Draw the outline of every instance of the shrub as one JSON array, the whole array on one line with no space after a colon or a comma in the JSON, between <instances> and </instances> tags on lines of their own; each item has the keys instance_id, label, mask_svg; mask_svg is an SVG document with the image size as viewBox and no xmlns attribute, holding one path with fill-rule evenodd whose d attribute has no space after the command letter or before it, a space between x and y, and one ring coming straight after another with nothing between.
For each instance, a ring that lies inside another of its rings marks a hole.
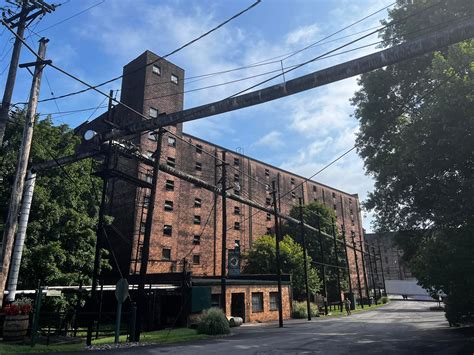
<instances>
[{"instance_id":1,"label":"shrub","mask_svg":"<svg viewBox=\"0 0 474 355\"><path fill-rule=\"evenodd\" d=\"M230 334L230 328L229 323L225 315L221 309L217 308L211 308L206 310L200 318L197 328L198 333L210 335Z\"/></svg>"},{"instance_id":2,"label":"shrub","mask_svg":"<svg viewBox=\"0 0 474 355\"><path fill-rule=\"evenodd\" d=\"M388 301L388 297L387 296L383 296L382 298L381 296L381 302L382 304L386 304Z\"/></svg>"},{"instance_id":3,"label":"shrub","mask_svg":"<svg viewBox=\"0 0 474 355\"><path fill-rule=\"evenodd\" d=\"M293 304L292 317L295 318L300 319L307 318L308 314L307 313L307 306L306 302L302 302L294 301ZM313 303L310 303L311 316L314 317L318 317L319 313L317 305Z\"/></svg>"}]
</instances>

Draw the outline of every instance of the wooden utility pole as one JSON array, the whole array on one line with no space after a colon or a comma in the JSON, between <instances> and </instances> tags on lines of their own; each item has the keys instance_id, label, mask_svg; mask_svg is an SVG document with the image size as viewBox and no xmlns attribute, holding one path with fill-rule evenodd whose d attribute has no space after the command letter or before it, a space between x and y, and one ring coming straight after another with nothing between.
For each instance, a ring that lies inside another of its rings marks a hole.
<instances>
[{"instance_id":1,"label":"wooden utility pole","mask_svg":"<svg viewBox=\"0 0 474 355\"><path fill-rule=\"evenodd\" d=\"M222 233L221 240L222 238L221 251L221 307L225 315L226 313L226 271L227 267L226 263L227 245L226 239L227 235L227 223L226 200L226 190L227 186L226 181L226 154L225 149L222 153L222 161L221 168L222 166L221 183L222 209Z\"/></svg>"},{"instance_id":2,"label":"wooden utility pole","mask_svg":"<svg viewBox=\"0 0 474 355\"><path fill-rule=\"evenodd\" d=\"M332 233L334 246L335 262L336 267L337 284L338 298L340 310L342 313L343 309L343 306L341 294L341 282L340 278L339 261L338 254L337 241L334 218L332 218Z\"/></svg>"},{"instance_id":3,"label":"wooden utility pole","mask_svg":"<svg viewBox=\"0 0 474 355\"><path fill-rule=\"evenodd\" d=\"M304 275L305 281L306 300L308 317L306 318L310 321L311 319L311 315L310 298L308 280L307 254L304 222L303 213L303 198L299 198L299 210L301 238L303 250Z\"/></svg>"},{"instance_id":4,"label":"wooden utility pole","mask_svg":"<svg viewBox=\"0 0 474 355\"><path fill-rule=\"evenodd\" d=\"M275 224L276 254L276 262L278 290L278 300L279 328L283 327L282 299L281 271L280 252L280 240L281 236L280 233L279 218L279 214L277 202L277 194L275 181L273 179L272 184L273 205Z\"/></svg>"},{"instance_id":5,"label":"wooden utility pole","mask_svg":"<svg viewBox=\"0 0 474 355\"><path fill-rule=\"evenodd\" d=\"M323 299L324 305L325 313L327 316L328 312L328 303L327 290L326 273L324 251L323 243L322 239L321 222L321 218L319 214L317 216L318 242L319 241L320 248L321 262L321 268L323 283L324 301Z\"/></svg>"},{"instance_id":6,"label":"wooden utility pole","mask_svg":"<svg viewBox=\"0 0 474 355\"><path fill-rule=\"evenodd\" d=\"M8 214L4 229L2 245L3 245L2 262L2 267L0 275L0 305L3 305L3 300L6 282L9 270L15 234L17 226L19 209L21 201L28 164L33 134L33 130L38 102L42 73L45 64L46 44L49 40L42 38L39 43L38 57L43 59L30 64L25 64L25 66L35 65L32 83L30 91L30 95L23 133L22 142L20 148L19 156L14 183L12 187L11 195L8 210Z\"/></svg>"},{"instance_id":7,"label":"wooden utility pole","mask_svg":"<svg viewBox=\"0 0 474 355\"><path fill-rule=\"evenodd\" d=\"M363 302L362 299L362 293L361 284L359 267L358 262L358 258L356 250L356 246L354 236L355 238L355 234L352 230L351 233L351 239L353 248L354 256L354 261L356 270L357 280L358 289L359 297L359 302L362 308L364 308Z\"/></svg>"},{"instance_id":8,"label":"wooden utility pole","mask_svg":"<svg viewBox=\"0 0 474 355\"><path fill-rule=\"evenodd\" d=\"M17 27L16 37L13 47L5 89L0 110L0 146L2 145L7 122L9 117L9 113L16 77L22 45L20 38L23 39L25 29L28 21L31 22L37 17L44 14L55 10L55 6L47 4L42 1L22 0L18 2L21 4L21 11L17 14L7 19L4 19L4 24L12 28ZM30 14L33 10L38 10L31 15Z\"/></svg>"}]
</instances>

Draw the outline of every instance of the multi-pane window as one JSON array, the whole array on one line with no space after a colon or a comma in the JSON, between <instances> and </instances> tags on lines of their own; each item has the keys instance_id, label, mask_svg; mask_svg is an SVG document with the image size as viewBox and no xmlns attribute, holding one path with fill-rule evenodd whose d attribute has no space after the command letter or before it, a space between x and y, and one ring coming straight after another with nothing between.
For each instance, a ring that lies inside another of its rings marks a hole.
<instances>
[{"instance_id":1,"label":"multi-pane window","mask_svg":"<svg viewBox=\"0 0 474 355\"><path fill-rule=\"evenodd\" d=\"M240 196L240 189L236 188L238 189L234 189L233 191L235 195Z\"/></svg>"},{"instance_id":2,"label":"multi-pane window","mask_svg":"<svg viewBox=\"0 0 474 355\"><path fill-rule=\"evenodd\" d=\"M202 202L203 201L199 198L195 198L194 205L195 208L201 208Z\"/></svg>"},{"instance_id":3,"label":"multi-pane window","mask_svg":"<svg viewBox=\"0 0 474 355\"><path fill-rule=\"evenodd\" d=\"M235 230L239 230L241 229L241 225L240 222L234 222L234 228Z\"/></svg>"},{"instance_id":4,"label":"multi-pane window","mask_svg":"<svg viewBox=\"0 0 474 355\"><path fill-rule=\"evenodd\" d=\"M253 292L252 295L252 312L263 312L264 309L263 304L263 293L261 292Z\"/></svg>"},{"instance_id":5,"label":"multi-pane window","mask_svg":"<svg viewBox=\"0 0 474 355\"><path fill-rule=\"evenodd\" d=\"M234 206L234 214L236 215L240 215L241 211L240 212L240 207L236 206Z\"/></svg>"},{"instance_id":6,"label":"multi-pane window","mask_svg":"<svg viewBox=\"0 0 474 355\"><path fill-rule=\"evenodd\" d=\"M352 202L352 199L350 197L349 199L349 203L351 206Z\"/></svg>"},{"instance_id":7,"label":"multi-pane window","mask_svg":"<svg viewBox=\"0 0 474 355\"><path fill-rule=\"evenodd\" d=\"M269 297L270 295L270 311L274 311L278 310L278 292L270 292Z\"/></svg>"},{"instance_id":8,"label":"multi-pane window","mask_svg":"<svg viewBox=\"0 0 474 355\"><path fill-rule=\"evenodd\" d=\"M313 185L313 192L316 192L317 190L317 186L315 185Z\"/></svg>"},{"instance_id":9,"label":"multi-pane window","mask_svg":"<svg viewBox=\"0 0 474 355\"><path fill-rule=\"evenodd\" d=\"M196 152L197 154L201 154L202 152L202 145L198 144L196 144Z\"/></svg>"},{"instance_id":10,"label":"multi-pane window","mask_svg":"<svg viewBox=\"0 0 474 355\"><path fill-rule=\"evenodd\" d=\"M270 172L269 169L265 169L265 176L268 177L270 176Z\"/></svg>"},{"instance_id":11,"label":"multi-pane window","mask_svg":"<svg viewBox=\"0 0 474 355\"><path fill-rule=\"evenodd\" d=\"M202 163L198 162L196 162L195 165L195 170L198 171L202 171Z\"/></svg>"},{"instance_id":12,"label":"multi-pane window","mask_svg":"<svg viewBox=\"0 0 474 355\"><path fill-rule=\"evenodd\" d=\"M173 74L171 74L171 82L177 84L178 84L178 82L179 80L177 75Z\"/></svg>"},{"instance_id":13,"label":"multi-pane window","mask_svg":"<svg viewBox=\"0 0 474 355\"><path fill-rule=\"evenodd\" d=\"M193 255L193 264L195 265L199 265L200 263L200 255Z\"/></svg>"},{"instance_id":14,"label":"multi-pane window","mask_svg":"<svg viewBox=\"0 0 474 355\"><path fill-rule=\"evenodd\" d=\"M296 198L296 193L295 192L291 192L291 198L294 198L292 199Z\"/></svg>"},{"instance_id":15,"label":"multi-pane window","mask_svg":"<svg viewBox=\"0 0 474 355\"><path fill-rule=\"evenodd\" d=\"M333 206L334 211L335 210L337 210L337 206L335 203Z\"/></svg>"},{"instance_id":16,"label":"multi-pane window","mask_svg":"<svg viewBox=\"0 0 474 355\"><path fill-rule=\"evenodd\" d=\"M200 244L201 236L199 235L194 235L193 240L193 244L199 245Z\"/></svg>"},{"instance_id":17,"label":"multi-pane window","mask_svg":"<svg viewBox=\"0 0 474 355\"><path fill-rule=\"evenodd\" d=\"M172 147L176 147L176 138L168 136L170 137L167 138L168 142L168 146Z\"/></svg>"},{"instance_id":18,"label":"multi-pane window","mask_svg":"<svg viewBox=\"0 0 474 355\"><path fill-rule=\"evenodd\" d=\"M171 167L175 167L176 163L176 162L175 158L171 157L167 157L167 165Z\"/></svg>"},{"instance_id":19,"label":"multi-pane window","mask_svg":"<svg viewBox=\"0 0 474 355\"><path fill-rule=\"evenodd\" d=\"M240 180L239 174L234 174L234 182L239 182Z\"/></svg>"},{"instance_id":20,"label":"multi-pane window","mask_svg":"<svg viewBox=\"0 0 474 355\"><path fill-rule=\"evenodd\" d=\"M149 117L153 118L157 118L158 116L158 110L154 108L150 107L149 110Z\"/></svg>"},{"instance_id":21,"label":"multi-pane window","mask_svg":"<svg viewBox=\"0 0 474 355\"><path fill-rule=\"evenodd\" d=\"M173 191L174 189L174 181L172 180L166 180L165 189L168 191Z\"/></svg>"},{"instance_id":22,"label":"multi-pane window","mask_svg":"<svg viewBox=\"0 0 474 355\"><path fill-rule=\"evenodd\" d=\"M337 198L336 197L336 193L334 191L332 194L333 199Z\"/></svg>"},{"instance_id":23,"label":"multi-pane window","mask_svg":"<svg viewBox=\"0 0 474 355\"><path fill-rule=\"evenodd\" d=\"M267 227L266 232L267 235L271 235L272 233L272 229L269 227Z\"/></svg>"},{"instance_id":24,"label":"multi-pane window","mask_svg":"<svg viewBox=\"0 0 474 355\"><path fill-rule=\"evenodd\" d=\"M240 159L238 158L234 158L234 164L235 166L239 166L240 162Z\"/></svg>"},{"instance_id":25,"label":"multi-pane window","mask_svg":"<svg viewBox=\"0 0 474 355\"><path fill-rule=\"evenodd\" d=\"M170 225L164 225L163 230L163 234L169 236L173 235L172 234L172 226Z\"/></svg>"},{"instance_id":26,"label":"multi-pane window","mask_svg":"<svg viewBox=\"0 0 474 355\"><path fill-rule=\"evenodd\" d=\"M265 184L265 189L268 193L270 190L270 185L269 184Z\"/></svg>"},{"instance_id":27,"label":"multi-pane window","mask_svg":"<svg viewBox=\"0 0 474 355\"><path fill-rule=\"evenodd\" d=\"M148 208L148 207L150 203L151 196L149 195L145 195L147 196L144 196L143 202L143 206L144 208Z\"/></svg>"},{"instance_id":28,"label":"multi-pane window","mask_svg":"<svg viewBox=\"0 0 474 355\"><path fill-rule=\"evenodd\" d=\"M155 131L149 131L147 135L148 135L148 139L152 140L153 141L157 141L157 135Z\"/></svg>"},{"instance_id":29,"label":"multi-pane window","mask_svg":"<svg viewBox=\"0 0 474 355\"><path fill-rule=\"evenodd\" d=\"M268 213L266 215L266 220L269 221L271 220L271 215L272 214Z\"/></svg>"},{"instance_id":30,"label":"multi-pane window","mask_svg":"<svg viewBox=\"0 0 474 355\"><path fill-rule=\"evenodd\" d=\"M145 233L146 224L145 222L141 222L140 227L140 231L141 233Z\"/></svg>"},{"instance_id":31,"label":"multi-pane window","mask_svg":"<svg viewBox=\"0 0 474 355\"><path fill-rule=\"evenodd\" d=\"M164 206L164 210L167 211L173 211L173 201L166 200Z\"/></svg>"},{"instance_id":32,"label":"multi-pane window","mask_svg":"<svg viewBox=\"0 0 474 355\"><path fill-rule=\"evenodd\" d=\"M152 72L157 75L161 75L161 67L156 65L153 65L152 68Z\"/></svg>"},{"instance_id":33,"label":"multi-pane window","mask_svg":"<svg viewBox=\"0 0 474 355\"><path fill-rule=\"evenodd\" d=\"M201 223L201 217L199 215L195 215L194 218L194 224L196 225L200 225Z\"/></svg>"},{"instance_id":34,"label":"multi-pane window","mask_svg":"<svg viewBox=\"0 0 474 355\"><path fill-rule=\"evenodd\" d=\"M268 197L266 199L266 205L270 205L271 203L271 199L272 198Z\"/></svg>"},{"instance_id":35,"label":"multi-pane window","mask_svg":"<svg viewBox=\"0 0 474 355\"><path fill-rule=\"evenodd\" d=\"M293 185L295 184L295 179L294 178L290 178L290 182L292 186Z\"/></svg>"},{"instance_id":36,"label":"multi-pane window","mask_svg":"<svg viewBox=\"0 0 474 355\"><path fill-rule=\"evenodd\" d=\"M147 173L145 176L145 180L146 182L151 184L152 183L153 175L151 173Z\"/></svg>"},{"instance_id":37,"label":"multi-pane window","mask_svg":"<svg viewBox=\"0 0 474 355\"><path fill-rule=\"evenodd\" d=\"M162 259L165 260L171 260L171 250L172 249L164 248L162 250Z\"/></svg>"}]
</instances>

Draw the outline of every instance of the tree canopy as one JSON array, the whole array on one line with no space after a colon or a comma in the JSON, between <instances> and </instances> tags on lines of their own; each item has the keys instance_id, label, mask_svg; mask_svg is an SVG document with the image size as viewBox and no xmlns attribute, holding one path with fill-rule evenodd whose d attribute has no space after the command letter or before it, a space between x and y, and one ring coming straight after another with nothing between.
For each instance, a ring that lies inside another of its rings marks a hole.
<instances>
[{"instance_id":1,"label":"tree canopy","mask_svg":"<svg viewBox=\"0 0 474 355\"><path fill-rule=\"evenodd\" d=\"M244 260L244 265L243 272L251 274L275 274L277 269L275 260L276 256L276 242L273 236L266 235L258 238L253 244L250 250L243 256ZM291 274L292 280L293 294L296 299L302 298L305 294L304 266L303 259L303 248L289 236L285 236L280 244L281 269L283 273ZM311 257L308 257L308 280L310 293L316 293L320 288L320 281L316 269L311 266Z\"/></svg>"},{"instance_id":2,"label":"tree canopy","mask_svg":"<svg viewBox=\"0 0 474 355\"><path fill-rule=\"evenodd\" d=\"M53 168L38 174L29 221L19 280L19 288L31 289L36 287L38 280L47 285L78 285L81 281L89 284L92 273L95 243L96 216L98 208L98 202L92 191L100 191L101 181L97 178L90 176L93 162L88 159L61 168ZM36 121L30 158L35 163L74 153L74 148L79 139L67 125L54 126L50 117ZM11 185L13 181L23 127L24 117L23 112L19 111L13 115L12 121L8 124L3 145L0 149L0 174L3 178L0 183L0 214L3 222L6 218Z\"/></svg>"}]
</instances>

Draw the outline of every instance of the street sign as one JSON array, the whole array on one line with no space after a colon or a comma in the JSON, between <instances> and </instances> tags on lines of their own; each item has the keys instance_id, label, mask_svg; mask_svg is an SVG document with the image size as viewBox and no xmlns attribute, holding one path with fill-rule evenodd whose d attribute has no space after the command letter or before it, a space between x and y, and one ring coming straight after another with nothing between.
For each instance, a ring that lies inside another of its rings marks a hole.
<instances>
[{"instance_id":1,"label":"street sign","mask_svg":"<svg viewBox=\"0 0 474 355\"><path fill-rule=\"evenodd\" d=\"M118 302L122 303L126 300L129 295L129 285L127 280L123 278L117 282L116 286L115 295Z\"/></svg>"},{"instance_id":2,"label":"street sign","mask_svg":"<svg viewBox=\"0 0 474 355\"><path fill-rule=\"evenodd\" d=\"M48 289L46 293L46 296L49 297L60 297L62 293L61 290L50 290Z\"/></svg>"}]
</instances>

